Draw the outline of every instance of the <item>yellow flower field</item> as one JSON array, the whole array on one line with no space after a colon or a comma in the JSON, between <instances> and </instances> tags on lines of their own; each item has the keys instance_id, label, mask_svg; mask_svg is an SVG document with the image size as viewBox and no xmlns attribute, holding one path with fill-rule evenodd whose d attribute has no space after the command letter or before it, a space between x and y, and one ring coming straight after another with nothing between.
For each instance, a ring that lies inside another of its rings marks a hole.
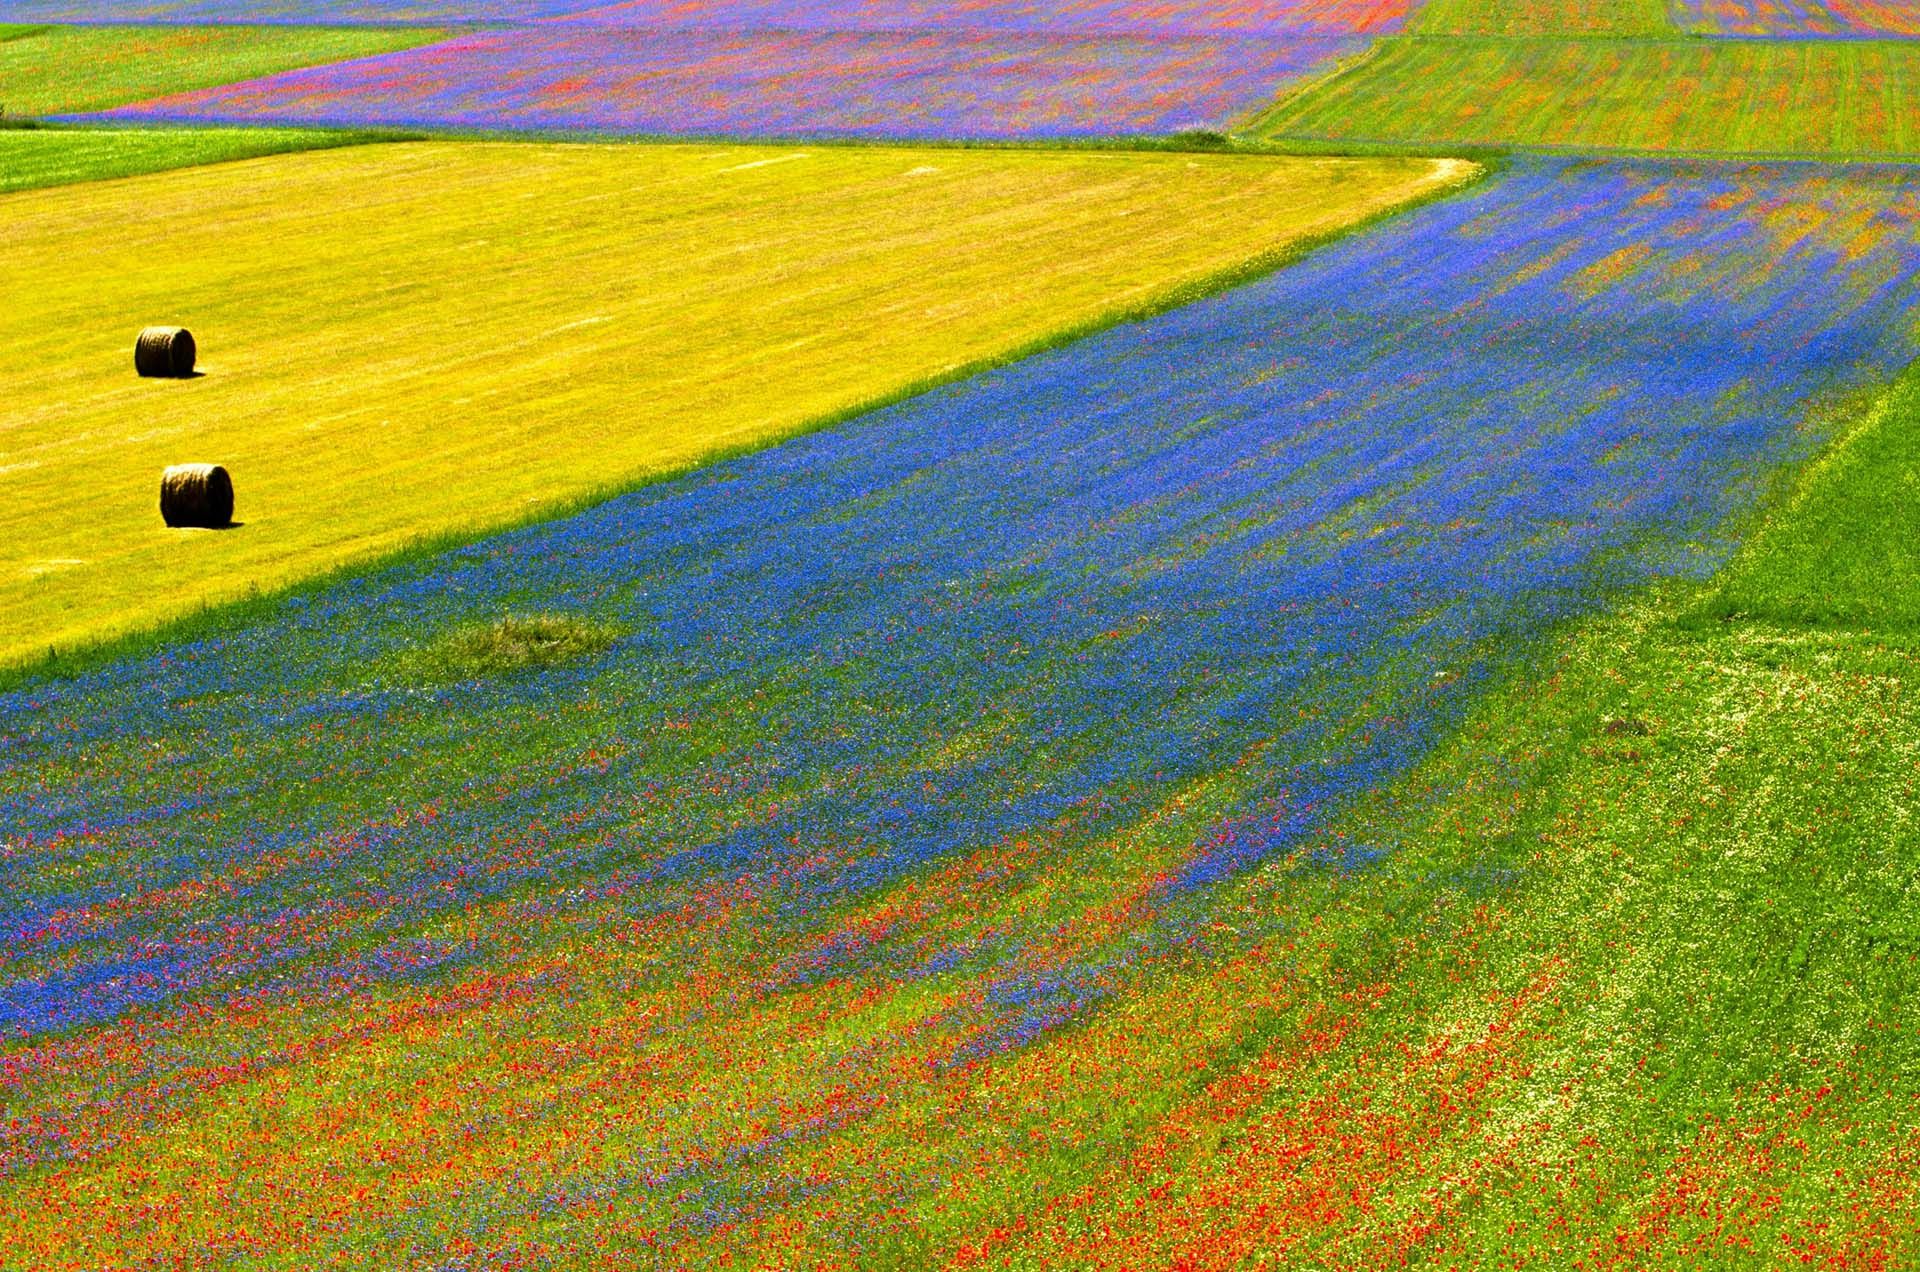
<instances>
[{"instance_id":1,"label":"yellow flower field","mask_svg":"<svg viewBox=\"0 0 1920 1272\"><path fill-rule=\"evenodd\" d=\"M1460 161L1307 159L1193 154L769 147L421 143L302 153L4 197L0 240L14 302L0 310L0 336L14 369L0 413L0 662L12 663L146 626L253 587L272 588L427 535L504 524L609 487L791 433L815 421L1187 292L1476 172ZM220 532L165 529L156 506L161 467L191 460L224 463L235 477L238 528ZM204 375L187 381L139 380L131 363L135 333L164 322L193 330Z\"/></svg>"}]
</instances>

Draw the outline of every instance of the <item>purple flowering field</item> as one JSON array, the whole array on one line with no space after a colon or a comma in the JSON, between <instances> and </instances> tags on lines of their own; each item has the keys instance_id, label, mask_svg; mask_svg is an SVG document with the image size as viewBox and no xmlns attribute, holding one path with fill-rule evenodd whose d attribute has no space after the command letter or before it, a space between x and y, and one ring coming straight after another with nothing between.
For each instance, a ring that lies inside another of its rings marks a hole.
<instances>
[{"instance_id":1,"label":"purple flowering field","mask_svg":"<svg viewBox=\"0 0 1920 1272\"><path fill-rule=\"evenodd\" d=\"M1061 33L1104 33L1200 36L1235 34L1288 35L1380 35L1401 30L1411 9L1408 0L1067 0L823 0L822 4L793 0L509 0L227 0L5 0L0 3L0 22L227 23L296 23L338 25L373 23L511 23L569 17L582 22L668 28L744 30L1016 30Z\"/></svg>"},{"instance_id":2,"label":"purple flowering field","mask_svg":"<svg viewBox=\"0 0 1920 1272\"><path fill-rule=\"evenodd\" d=\"M429 126L649 134L790 136L1024 138L1156 133L1218 126L1271 96L1280 83L1358 47L1358 41L1340 39L1280 40L1066 36L997 32L737 32L550 25L475 33L422 48L165 97L108 113L119 120Z\"/></svg>"},{"instance_id":3,"label":"purple flowering field","mask_svg":"<svg viewBox=\"0 0 1920 1272\"><path fill-rule=\"evenodd\" d=\"M307 25L340 26L377 24L443 26L471 23L508 23L532 21L576 11L584 7L581 0L341 0L254 0L245 4L231 0L5 0L0 3L0 23L72 23L146 25Z\"/></svg>"},{"instance_id":4,"label":"purple flowering field","mask_svg":"<svg viewBox=\"0 0 1920 1272\"><path fill-rule=\"evenodd\" d=\"M620 0L578 11L569 20L667 28L801 30L986 30L1186 36L1237 34L1301 36L1355 36L1393 33L1404 25L1410 6L1403 0L1106 0L883 0L657 0Z\"/></svg>"},{"instance_id":5,"label":"purple flowering field","mask_svg":"<svg viewBox=\"0 0 1920 1272\"><path fill-rule=\"evenodd\" d=\"M640 0L594 6L586 0L359 0L338 6L286 0L243 10L226 0L12 0L0 5L0 20L498 23L443 43L139 102L97 118L131 121L385 125L635 134L1003 139L1119 136L1223 128L1271 100L1288 84L1363 50L1369 37L1399 29L1408 15L1405 0L1078 0L979 0L946 6L927 0L837 0L818 6L783 0Z\"/></svg>"}]
</instances>

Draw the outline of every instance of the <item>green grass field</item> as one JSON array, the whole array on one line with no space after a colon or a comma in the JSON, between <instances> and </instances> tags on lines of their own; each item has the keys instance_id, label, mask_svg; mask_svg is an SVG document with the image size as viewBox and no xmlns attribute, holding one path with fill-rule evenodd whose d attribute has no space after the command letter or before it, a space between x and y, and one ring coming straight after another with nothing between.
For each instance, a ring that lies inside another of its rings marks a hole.
<instances>
[{"instance_id":1,"label":"green grass field","mask_svg":"<svg viewBox=\"0 0 1920 1272\"><path fill-rule=\"evenodd\" d=\"M501 525L730 449L754 444L1268 265L1298 244L1471 177L1473 166L1452 161L1291 159L1170 153L418 143L307 153L8 196L0 237L13 288L37 301L0 314L0 338L35 374L10 388L0 445L10 496L0 524L0 662L89 641L404 545L420 535ZM226 463L237 481L239 531L169 532L155 510L159 469L190 460ZM184 323L199 338L201 379L140 381L130 365L134 334L151 323Z\"/></svg>"},{"instance_id":2,"label":"green grass field","mask_svg":"<svg viewBox=\"0 0 1920 1272\"><path fill-rule=\"evenodd\" d=\"M393 28L241 27L146 27L0 26L0 110L6 117L31 117L102 110L160 95L217 85L303 67L399 50L445 37L438 31Z\"/></svg>"},{"instance_id":3,"label":"green grass field","mask_svg":"<svg viewBox=\"0 0 1920 1272\"><path fill-rule=\"evenodd\" d=\"M1867 426L1826 457L1787 513L1747 552L1704 608L1717 621L1881 635L1920 634L1920 373L1912 373L1876 411Z\"/></svg>"},{"instance_id":4,"label":"green grass field","mask_svg":"<svg viewBox=\"0 0 1920 1272\"><path fill-rule=\"evenodd\" d=\"M1664 0L1431 0L1417 11L1410 28L1418 34L1440 35L1571 36L1621 35L1658 36L1675 33Z\"/></svg>"},{"instance_id":5,"label":"green grass field","mask_svg":"<svg viewBox=\"0 0 1920 1272\"><path fill-rule=\"evenodd\" d=\"M1920 91L1920 44L1893 42L1798 42L1675 40L1599 40L1413 37L1384 41L1349 69L1283 101L1248 125L1254 135L1293 141L1375 143L1423 147L1466 145L1575 148L1591 152L1656 152L1704 155L1799 155L1828 158L1893 158L1920 155L1920 115L1911 107Z\"/></svg>"},{"instance_id":6,"label":"green grass field","mask_svg":"<svg viewBox=\"0 0 1920 1272\"><path fill-rule=\"evenodd\" d=\"M133 176L173 169L297 151L358 144L389 139L386 134L337 130L260 128L127 129L29 128L0 130L0 193Z\"/></svg>"}]
</instances>

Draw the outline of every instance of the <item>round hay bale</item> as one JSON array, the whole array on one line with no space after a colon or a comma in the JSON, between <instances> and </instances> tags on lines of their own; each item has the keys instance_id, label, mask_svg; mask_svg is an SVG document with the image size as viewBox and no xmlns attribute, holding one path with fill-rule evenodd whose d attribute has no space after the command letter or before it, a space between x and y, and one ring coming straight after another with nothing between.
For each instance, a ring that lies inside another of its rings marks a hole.
<instances>
[{"instance_id":1,"label":"round hay bale","mask_svg":"<svg viewBox=\"0 0 1920 1272\"><path fill-rule=\"evenodd\" d=\"M193 336L185 328L157 326L143 329L136 340L135 367L141 377L183 378L193 374L197 351Z\"/></svg>"},{"instance_id":2,"label":"round hay bale","mask_svg":"<svg viewBox=\"0 0 1920 1272\"><path fill-rule=\"evenodd\" d=\"M171 466L164 470L161 487L160 510L167 526L175 528L223 528L231 524L234 504L234 493L229 474L220 465L197 463Z\"/></svg>"}]
</instances>

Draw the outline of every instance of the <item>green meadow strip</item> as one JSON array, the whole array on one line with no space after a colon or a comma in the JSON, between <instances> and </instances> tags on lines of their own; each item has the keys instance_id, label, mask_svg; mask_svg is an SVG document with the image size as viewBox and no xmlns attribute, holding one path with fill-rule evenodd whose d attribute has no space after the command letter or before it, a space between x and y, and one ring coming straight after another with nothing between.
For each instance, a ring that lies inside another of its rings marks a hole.
<instances>
[{"instance_id":1,"label":"green meadow strip","mask_svg":"<svg viewBox=\"0 0 1920 1272\"><path fill-rule=\"evenodd\" d=\"M1848 632L1908 635L1920 631L1920 373L1910 374L1854 434L1841 443L1810 473L1789 511L1738 561L1699 613L1709 620Z\"/></svg>"},{"instance_id":2,"label":"green meadow strip","mask_svg":"<svg viewBox=\"0 0 1920 1272\"><path fill-rule=\"evenodd\" d=\"M1430 0L1415 16L1410 30L1421 35L1587 36L1657 36L1677 34L1664 0Z\"/></svg>"},{"instance_id":3,"label":"green meadow strip","mask_svg":"<svg viewBox=\"0 0 1920 1272\"><path fill-rule=\"evenodd\" d=\"M420 29L277 26L117 27L43 26L0 29L0 118L35 117L103 110L166 94L205 88L300 68L401 50L443 39L446 32Z\"/></svg>"},{"instance_id":4,"label":"green meadow strip","mask_svg":"<svg viewBox=\"0 0 1920 1272\"><path fill-rule=\"evenodd\" d=\"M239 129L219 128L146 129L0 128L0 194L32 189L141 175L173 169L298 151L410 139L408 134L318 129Z\"/></svg>"}]
</instances>

